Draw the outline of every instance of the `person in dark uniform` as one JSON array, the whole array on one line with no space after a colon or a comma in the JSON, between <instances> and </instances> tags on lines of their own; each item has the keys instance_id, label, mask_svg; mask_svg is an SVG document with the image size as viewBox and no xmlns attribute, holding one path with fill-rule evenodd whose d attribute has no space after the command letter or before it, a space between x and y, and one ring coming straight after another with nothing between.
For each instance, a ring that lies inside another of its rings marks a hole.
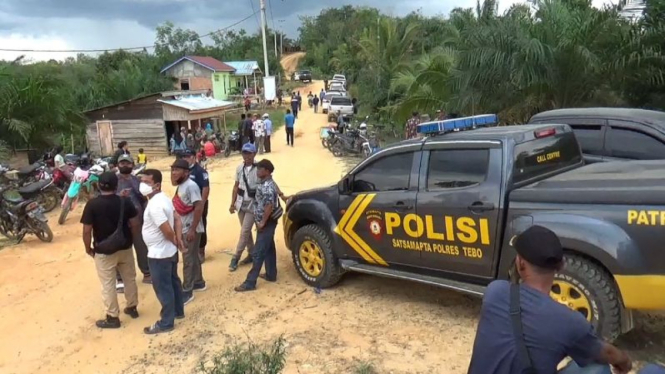
<instances>
[{"instance_id":1,"label":"person in dark uniform","mask_svg":"<svg viewBox=\"0 0 665 374\"><path fill-rule=\"evenodd\" d=\"M200 190L202 200L204 204L204 207L201 219L204 227L204 231L202 235L199 247L199 257L202 264L205 259L205 248L207 244L207 224L208 206L209 204L208 199L210 192L209 176L207 172L196 160L196 153L192 150L187 149L184 153L183 158L190 164L190 169L189 178L197 184Z\"/></svg>"}]
</instances>

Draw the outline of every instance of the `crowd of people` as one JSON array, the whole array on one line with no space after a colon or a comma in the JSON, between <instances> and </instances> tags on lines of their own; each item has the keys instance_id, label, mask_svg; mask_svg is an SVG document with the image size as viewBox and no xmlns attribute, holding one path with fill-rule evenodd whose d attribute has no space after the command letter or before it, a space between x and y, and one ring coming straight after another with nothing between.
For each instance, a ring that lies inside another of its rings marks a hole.
<instances>
[{"instance_id":1,"label":"crowd of people","mask_svg":"<svg viewBox=\"0 0 665 374\"><path fill-rule=\"evenodd\" d=\"M161 171L147 168L138 176L132 175L134 160L129 154L129 148L126 143L120 148L124 151L117 156L114 170L102 174L99 179L100 195L86 203L82 216L84 249L93 258L102 288L102 295L106 317L96 322L99 328L120 328L120 311L117 294L124 293L126 305L122 312L132 318L139 318L136 267L141 271L143 283L151 284L162 307L158 321L144 329L145 334L156 334L172 330L176 319L185 318L184 306L194 300L195 292L205 291L207 287L202 268L207 242L207 216L210 191L209 175L197 162L195 150L185 149L170 167L170 183L177 188L172 198L162 191L164 181ZM253 264L245 281L234 289L239 293L256 289L258 277L274 283L277 276L274 236L277 223L283 212L280 200L286 202L288 197L284 195L272 178L274 165L268 160L255 161L257 146L251 141L242 146L243 163L236 170L230 213L238 215L241 227L237 248L229 266L230 271L235 271L240 265ZM181 258L183 264L182 281L176 272ZM258 232L255 241L252 232L254 226ZM246 250L248 255L241 260L242 253ZM261 274L261 269L265 266L266 273Z\"/></svg>"}]
</instances>

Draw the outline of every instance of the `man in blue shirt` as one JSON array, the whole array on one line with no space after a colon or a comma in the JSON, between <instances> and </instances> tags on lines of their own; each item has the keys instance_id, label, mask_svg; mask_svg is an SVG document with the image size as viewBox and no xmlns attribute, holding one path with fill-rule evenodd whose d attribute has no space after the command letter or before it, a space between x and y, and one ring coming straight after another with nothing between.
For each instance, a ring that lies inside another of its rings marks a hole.
<instances>
[{"instance_id":1,"label":"man in blue shirt","mask_svg":"<svg viewBox=\"0 0 665 374\"><path fill-rule=\"evenodd\" d=\"M294 126L296 118L295 117L288 108L286 111L285 119L285 125L287 141L287 145L291 145L293 148L294 138Z\"/></svg>"},{"instance_id":2,"label":"man in blue shirt","mask_svg":"<svg viewBox=\"0 0 665 374\"><path fill-rule=\"evenodd\" d=\"M563 250L557 235L548 229L540 226L532 226L510 242L517 252L513 269L522 281L521 285L512 284L504 280L493 281L488 287L484 296L470 367L469 374L524 374L528 373L551 374L556 373L558 364L569 355L574 361L558 373L565 374L611 374L610 364L616 373L628 373L632 366L631 360L626 353L598 338L584 316L555 301L549 296L555 273L563 267ZM511 309L516 309L518 318L511 315ZM513 327L522 325L522 334L518 333L519 329ZM511 297L518 306L511 307ZM511 295L511 288L514 288L515 294ZM517 324L512 318L522 321Z\"/></svg>"},{"instance_id":3,"label":"man in blue shirt","mask_svg":"<svg viewBox=\"0 0 665 374\"><path fill-rule=\"evenodd\" d=\"M184 150L183 157L189 164L190 171L189 178L196 183L199 188L204 206L201 220L203 223L204 231L201 236L201 240L199 246L199 259L201 263L205 263L205 249L207 245L207 227L208 203L208 199L210 192L210 188L209 175L205 169L196 161L196 153L192 150Z\"/></svg>"},{"instance_id":4,"label":"man in blue shirt","mask_svg":"<svg viewBox=\"0 0 665 374\"><path fill-rule=\"evenodd\" d=\"M263 116L263 120L265 129L264 144L264 149L265 153L270 153L271 151L271 145L270 141L272 132L272 122L269 118L269 114L265 113Z\"/></svg>"}]
</instances>

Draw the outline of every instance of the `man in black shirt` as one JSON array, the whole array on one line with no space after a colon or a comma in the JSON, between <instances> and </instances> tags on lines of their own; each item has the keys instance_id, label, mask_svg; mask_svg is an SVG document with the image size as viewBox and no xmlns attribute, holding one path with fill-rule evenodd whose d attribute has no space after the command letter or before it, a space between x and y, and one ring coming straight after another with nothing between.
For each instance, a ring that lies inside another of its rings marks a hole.
<instances>
[{"instance_id":1,"label":"man in black shirt","mask_svg":"<svg viewBox=\"0 0 665 374\"><path fill-rule=\"evenodd\" d=\"M101 175L99 180L100 196L89 201L85 206L81 220L84 227L83 232L83 240L85 248L87 254L94 258L98 276L102 285L102 295L106 311L106 318L95 322L99 328L120 328L119 311L116 289L116 270L120 273L125 285L125 298L127 303L124 313L138 319L137 305L138 301L135 265L132 248L133 236L140 228L137 211L130 200L116 195L118 176L112 172L106 172Z\"/></svg>"},{"instance_id":2,"label":"man in black shirt","mask_svg":"<svg viewBox=\"0 0 665 374\"><path fill-rule=\"evenodd\" d=\"M205 260L205 248L207 244L207 225L208 203L208 199L210 191L209 175L205 169L196 161L196 157L194 152L190 150L186 150L183 158L189 163L190 169L189 178L196 183L200 190L202 199L204 203L204 207L201 219L203 223L204 229L199 246L199 258L202 264Z\"/></svg>"},{"instance_id":3,"label":"man in black shirt","mask_svg":"<svg viewBox=\"0 0 665 374\"><path fill-rule=\"evenodd\" d=\"M253 144L255 139L254 138L253 122L250 115L248 115L242 114L241 117L245 115L245 119L243 121L242 142L244 144L248 142ZM242 146L241 144L240 147Z\"/></svg>"},{"instance_id":4,"label":"man in black shirt","mask_svg":"<svg viewBox=\"0 0 665 374\"><path fill-rule=\"evenodd\" d=\"M128 144L126 141L122 141L118 143L118 147L113 156L110 162L110 166L113 167L117 167L118 165L118 160L120 156L125 155L129 155L130 153L128 148Z\"/></svg>"}]
</instances>

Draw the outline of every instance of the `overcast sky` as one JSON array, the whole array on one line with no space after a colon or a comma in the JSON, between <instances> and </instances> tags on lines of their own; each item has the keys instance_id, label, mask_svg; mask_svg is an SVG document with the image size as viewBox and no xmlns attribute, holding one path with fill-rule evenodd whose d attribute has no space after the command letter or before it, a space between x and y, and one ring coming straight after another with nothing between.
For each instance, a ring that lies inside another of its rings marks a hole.
<instances>
[{"instance_id":1,"label":"overcast sky","mask_svg":"<svg viewBox=\"0 0 665 374\"><path fill-rule=\"evenodd\" d=\"M19 49L102 49L153 45L156 26L168 20L180 27L192 29L202 34L230 25L246 17L259 8L259 0L0 0L0 48ZM403 15L420 9L424 14L447 14L453 7L475 7L476 0L445 1L441 0L313 0L265 0L268 4L267 16L270 28L273 21L291 37L297 38L298 16L315 15L325 8L347 4L375 7L388 14ZM62 59L76 53L26 53L27 57L34 60ZM236 26L253 32L258 29L258 15ZM0 51L0 59L11 60L24 53ZM504 10L520 0L504 0L499 3L500 11ZM593 0L595 5L601 5L612 0Z\"/></svg>"}]
</instances>

